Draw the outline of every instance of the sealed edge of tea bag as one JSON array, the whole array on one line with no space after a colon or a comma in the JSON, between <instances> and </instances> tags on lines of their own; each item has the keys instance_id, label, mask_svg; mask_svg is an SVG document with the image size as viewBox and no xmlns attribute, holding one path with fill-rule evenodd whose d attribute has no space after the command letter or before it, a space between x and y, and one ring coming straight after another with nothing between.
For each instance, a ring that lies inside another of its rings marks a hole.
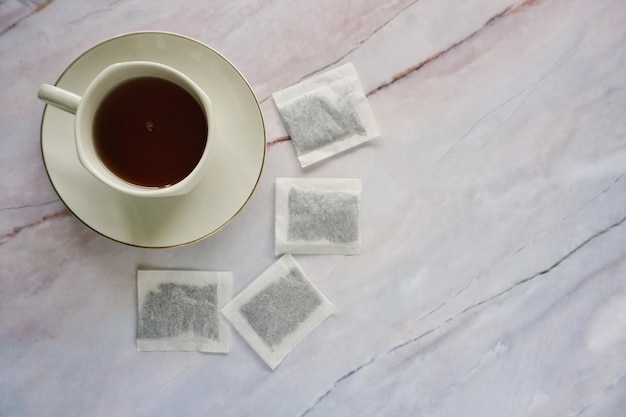
<instances>
[{"instance_id":1,"label":"sealed edge of tea bag","mask_svg":"<svg viewBox=\"0 0 626 417\"><path fill-rule=\"evenodd\" d=\"M138 270L137 275L138 302L137 339L137 351L197 351L211 353L228 353L230 349L231 328L221 314L221 308L232 299L232 273L219 271L157 270Z\"/></svg>"},{"instance_id":2,"label":"sealed edge of tea bag","mask_svg":"<svg viewBox=\"0 0 626 417\"><path fill-rule=\"evenodd\" d=\"M284 253L301 254L323 254L358 255L361 251L360 213L361 189L361 179L351 178L276 178L275 223L275 254L279 255Z\"/></svg>"},{"instance_id":3,"label":"sealed edge of tea bag","mask_svg":"<svg viewBox=\"0 0 626 417\"><path fill-rule=\"evenodd\" d=\"M349 63L305 80L299 83L274 93L273 97L284 124L291 137L300 165L305 167L356 146L380 135L379 130L353 64Z\"/></svg>"},{"instance_id":4,"label":"sealed edge of tea bag","mask_svg":"<svg viewBox=\"0 0 626 417\"><path fill-rule=\"evenodd\" d=\"M335 307L309 279L299 265L291 255L287 254L279 259L226 305L221 311L225 317L272 370L276 368L290 352L327 318L336 313Z\"/></svg>"}]
</instances>

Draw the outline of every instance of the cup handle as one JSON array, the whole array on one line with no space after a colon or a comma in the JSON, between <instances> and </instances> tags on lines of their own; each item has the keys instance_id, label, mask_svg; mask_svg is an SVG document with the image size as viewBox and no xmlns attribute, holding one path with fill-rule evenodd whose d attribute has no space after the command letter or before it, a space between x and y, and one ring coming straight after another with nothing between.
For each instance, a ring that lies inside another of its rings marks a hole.
<instances>
[{"instance_id":1,"label":"cup handle","mask_svg":"<svg viewBox=\"0 0 626 417\"><path fill-rule=\"evenodd\" d=\"M48 104L75 115L81 97L80 96L68 91L52 85L46 84L42 84L38 92L38 98Z\"/></svg>"}]
</instances>

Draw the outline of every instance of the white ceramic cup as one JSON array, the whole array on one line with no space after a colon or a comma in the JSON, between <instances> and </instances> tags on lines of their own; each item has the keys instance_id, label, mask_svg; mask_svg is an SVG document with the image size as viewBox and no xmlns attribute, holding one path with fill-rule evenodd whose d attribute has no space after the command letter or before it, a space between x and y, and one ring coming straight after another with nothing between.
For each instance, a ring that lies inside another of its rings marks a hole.
<instances>
[{"instance_id":1,"label":"white ceramic cup","mask_svg":"<svg viewBox=\"0 0 626 417\"><path fill-rule=\"evenodd\" d=\"M106 185L122 193L140 197L160 197L182 195L192 190L206 173L208 156L214 129L214 121L211 101L204 91L186 75L176 69L159 63L144 61L132 61L118 63L108 66L93 79L84 91L82 97L58 87L42 83L37 96L46 103L75 115L75 143L78 159L85 169ZM207 122L207 139L204 151L197 165L183 180L166 187L149 187L132 184L120 178L108 169L99 157L94 144L92 129L95 114L101 102L111 90L122 82L139 77L158 77L175 83L186 90L197 100L204 112Z\"/></svg>"}]
</instances>

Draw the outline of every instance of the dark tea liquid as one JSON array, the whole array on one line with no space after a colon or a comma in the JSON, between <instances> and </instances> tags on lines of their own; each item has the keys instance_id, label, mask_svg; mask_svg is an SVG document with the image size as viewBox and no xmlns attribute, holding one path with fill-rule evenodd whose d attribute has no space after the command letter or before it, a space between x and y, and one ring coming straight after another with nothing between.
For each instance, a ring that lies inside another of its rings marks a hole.
<instances>
[{"instance_id":1,"label":"dark tea liquid","mask_svg":"<svg viewBox=\"0 0 626 417\"><path fill-rule=\"evenodd\" d=\"M175 184L185 178L195 167L203 154L206 144L208 127L205 115L200 105L191 94L175 83L157 77L141 77L124 82L113 89L102 101L95 115L93 132L96 150L103 163L118 177L133 184L151 187L165 187Z\"/></svg>"}]
</instances>

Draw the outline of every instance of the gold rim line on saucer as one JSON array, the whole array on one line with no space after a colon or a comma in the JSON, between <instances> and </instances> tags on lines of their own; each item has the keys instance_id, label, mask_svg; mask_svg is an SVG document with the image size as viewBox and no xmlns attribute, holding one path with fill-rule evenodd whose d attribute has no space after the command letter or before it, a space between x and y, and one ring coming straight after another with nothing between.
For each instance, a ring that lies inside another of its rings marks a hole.
<instances>
[{"instance_id":1,"label":"gold rim line on saucer","mask_svg":"<svg viewBox=\"0 0 626 417\"><path fill-rule=\"evenodd\" d=\"M246 198L235 212L219 226L205 234L193 239L170 245L145 245L129 242L110 236L91 225L75 212L65 200L55 184L46 160L44 149L44 123L49 105L44 106L40 127L40 149L45 170L51 185L69 212L83 224L98 234L119 243L134 247L152 249L162 249L186 246L202 240L220 231L239 215L243 209L247 205L257 188L264 169L267 150L267 137L265 123L258 99L251 86L245 77L234 64L219 52L200 41L185 35L166 31L148 30L123 33L100 42L85 50L70 63L65 68L53 85L58 85L64 78L69 70L86 56L98 48L112 42L118 41L124 38L145 35L162 35L181 39L195 44L209 51L219 57L232 68L247 88L253 99L257 110L261 127L263 146L260 167L253 186Z\"/></svg>"}]
</instances>

